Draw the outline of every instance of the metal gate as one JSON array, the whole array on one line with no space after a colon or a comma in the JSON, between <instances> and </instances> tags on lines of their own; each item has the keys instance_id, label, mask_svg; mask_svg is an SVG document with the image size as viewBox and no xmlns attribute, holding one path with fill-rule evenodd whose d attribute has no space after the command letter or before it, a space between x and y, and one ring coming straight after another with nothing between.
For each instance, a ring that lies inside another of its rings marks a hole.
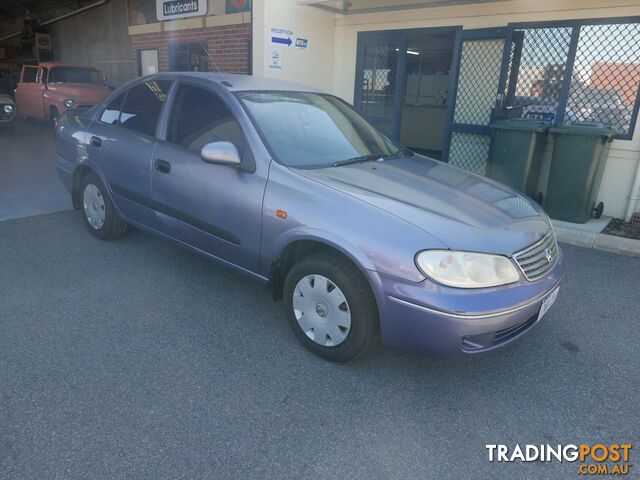
<instances>
[{"instance_id":1,"label":"metal gate","mask_svg":"<svg viewBox=\"0 0 640 480\"><path fill-rule=\"evenodd\" d=\"M398 138L399 121L402 98L404 65L406 56L406 34L398 31L367 33L367 35L359 34L356 73L356 85L354 101L355 108L380 130L392 138Z\"/></svg>"},{"instance_id":2,"label":"metal gate","mask_svg":"<svg viewBox=\"0 0 640 480\"><path fill-rule=\"evenodd\" d=\"M447 125L445 136L443 159L456 166L484 175L486 174L491 151L491 132L489 126L497 117L501 108L510 58L511 32L509 28L497 28L495 29L465 30L458 32L454 54L454 67L452 71L452 82Z\"/></svg>"},{"instance_id":3,"label":"metal gate","mask_svg":"<svg viewBox=\"0 0 640 480\"><path fill-rule=\"evenodd\" d=\"M600 123L614 127L617 132L616 138L631 139L640 109L640 70L640 17L574 20L512 24L500 28L469 30L456 30L456 36L447 105L447 124L443 140L442 160L480 174L489 174L492 145L491 123L503 117L542 119L557 125L583 121ZM354 104L356 109L364 115L379 129L395 140L399 138L407 59L407 30L359 33Z\"/></svg>"}]
</instances>

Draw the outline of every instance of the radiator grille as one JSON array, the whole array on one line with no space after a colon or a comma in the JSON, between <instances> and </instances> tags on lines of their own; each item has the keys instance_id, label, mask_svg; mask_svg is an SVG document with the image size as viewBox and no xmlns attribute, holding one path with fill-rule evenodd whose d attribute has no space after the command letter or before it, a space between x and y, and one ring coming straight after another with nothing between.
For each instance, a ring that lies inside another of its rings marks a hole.
<instances>
[{"instance_id":1,"label":"radiator grille","mask_svg":"<svg viewBox=\"0 0 640 480\"><path fill-rule=\"evenodd\" d=\"M514 255L514 259L527 279L532 281L542 277L555 265L558 255L558 248L556 240L552 230L549 230L544 238Z\"/></svg>"}]
</instances>

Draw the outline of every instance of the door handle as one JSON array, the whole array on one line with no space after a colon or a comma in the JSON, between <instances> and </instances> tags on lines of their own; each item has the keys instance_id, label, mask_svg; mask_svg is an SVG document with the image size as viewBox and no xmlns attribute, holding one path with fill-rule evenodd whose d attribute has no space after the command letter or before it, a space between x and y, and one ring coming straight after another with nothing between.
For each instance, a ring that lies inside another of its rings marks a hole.
<instances>
[{"instance_id":1,"label":"door handle","mask_svg":"<svg viewBox=\"0 0 640 480\"><path fill-rule=\"evenodd\" d=\"M168 161L160 159L156 159L154 163L154 169L162 173L166 173L168 174L171 170L171 165Z\"/></svg>"},{"instance_id":2,"label":"door handle","mask_svg":"<svg viewBox=\"0 0 640 480\"><path fill-rule=\"evenodd\" d=\"M99 148L102 146L102 141L99 137L95 136L92 136L90 140L90 144L94 147Z\"/></svg>"}]
</instances>

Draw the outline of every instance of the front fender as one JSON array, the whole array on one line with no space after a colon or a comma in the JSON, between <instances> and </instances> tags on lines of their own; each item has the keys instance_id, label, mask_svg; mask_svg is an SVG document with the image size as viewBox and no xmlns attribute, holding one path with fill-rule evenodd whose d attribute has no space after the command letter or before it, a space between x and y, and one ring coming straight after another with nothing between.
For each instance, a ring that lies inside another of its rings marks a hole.
<instances>
[{"instance_id":1,"label":"front fender","mask_svg":"<svg viewBox=\"0 0 640 480\"><path fill-rule=\"evenodd\" d=\"M429 248L443 248L441 242L406 221L350 195L278 165L272 163L268 183L263 202L262 240L261 247L261 272L269 276L271 266L284 246L296 240L313 240L335 248L350 258L363 270L374 271L416 282L424 280L424 276L415 265L414 257L418 251ZM282 218L277 215L280 210L286 212L286 217Z\"/></svg>"},{"instance_id":2,"label":"front fender","mask_svg":"<svg viewBox=\"0 0 640 480\"><path fill-rule=\"evenodd\" d=\"M66 111L66 107L64 105L64 99L59 94L50 92L44 99L45 117L49 115L51 107L55 107L58 111L61 117Z\"/></svg>"},{"instance_id":3,"label":"front fender","mask_svg":"<svg viewBox=\"0 0 640 480\"><path fill-rule=\"evenodd\" d=\"M375 270L374 265L370 258L361 250L348 240L334 233L313 227L305 226L301 226L285 231L274 239L270 252L266 257L263 266L263 271L269 272L273 263L288 246L298 241L314 241L335 249L349 258L360 268L366 270Z\"/></svg>"}]
</instances>

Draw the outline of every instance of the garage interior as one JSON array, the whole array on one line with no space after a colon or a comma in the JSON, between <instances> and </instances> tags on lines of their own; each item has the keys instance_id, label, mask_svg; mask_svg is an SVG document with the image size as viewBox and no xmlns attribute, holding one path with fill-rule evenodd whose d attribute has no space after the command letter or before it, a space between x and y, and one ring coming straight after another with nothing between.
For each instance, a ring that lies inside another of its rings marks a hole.
<instances>
[{"instance_id":1,"label":"garage interior","mask_svg":"<svg viewBox=\"0 0 640 480\"><path fill-rule=\"evenodd\" d=\"M24 65L34 65L47 61L61 61L94 66L101 72L110 88L114 88L140 75L164 71L217 71L231 73L249 73L250 3L239 7L223 0L208 0L208 15L194 25L193 19L172 21L171 28L155 20L155 2L149 0L6 0L0 4L0 94L13 95ZM52 123L46 121L21 118L19 113L15 133L0 127L0 145L3 151L0 166L0 220L47 213L71 208L71 204L55 174L52 159L55 142Z\"/></svg>"},{"instance_id":2,"label":"garage interior","mask_svg":"<svg viewBox=\"0 0 640 480\"><path fill-rule=\"evenodd\" d=\"M40 1L7 0L0 3L0 93L13 95L23 65L35 65L43 61L55 60L94 65L102 71L110 85L116 86L132 78L131 47L127 31L125 2L49 0ZM55 142L53 126L45 121L25 121L19 117L15 134L0 128L0 145L2 149L2 161L0 165L0 220L47 213L71 208L70 200L57 179L52 161ZM36 43L36 34L47 34L44 38L51 41L43 45Z\"/></svg>"}]
</instances>

